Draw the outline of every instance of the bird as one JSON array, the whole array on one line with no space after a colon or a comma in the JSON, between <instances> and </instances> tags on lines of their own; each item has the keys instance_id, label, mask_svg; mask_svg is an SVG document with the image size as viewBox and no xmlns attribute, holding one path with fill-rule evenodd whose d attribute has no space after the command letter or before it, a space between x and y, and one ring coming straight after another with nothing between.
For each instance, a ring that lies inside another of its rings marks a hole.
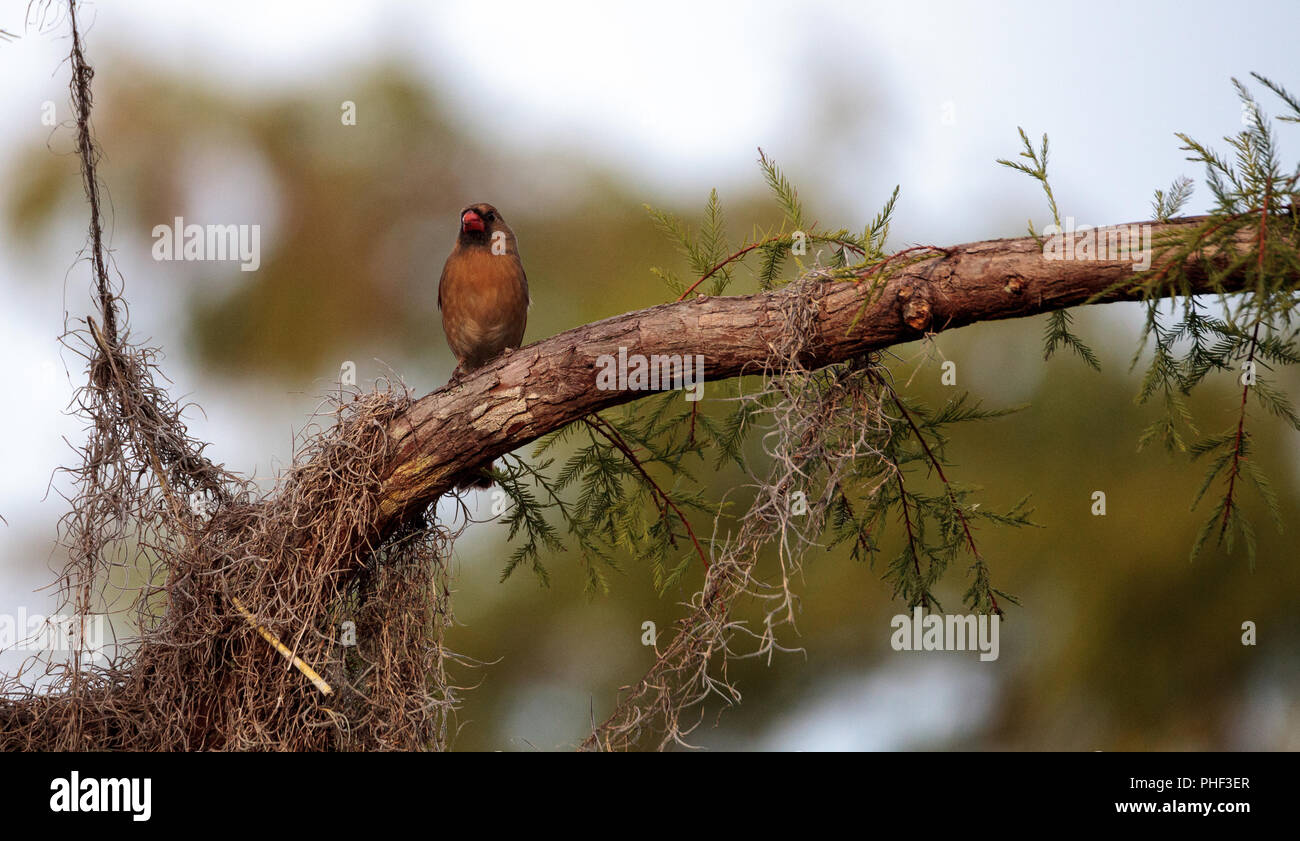
<instances>
[{"instance_id":1,"label":"bird","mask_svg":"<svg viewBox=\"0 0 1300 841\"><path fill-rule=\"evenodd\" d=\"M452 380L483 366L501 354L520 347L531 302L526 275L519 254L515 235L499 211L488 203L471 204L461 211L459 232L454 246L444 265L438 288L438 302L447 343L459 362Z\"/></svg>"},{"instance_id":2,"label":"bird","mask_svg":"<svg viewBox=\"0 0 1300 841\"><path fill-rule=\"evenodd\" d=\"M438 287L438 305L447 342L458 362L451 378L451 384L496 358L521 346L531 302L527 279L519 254L515 235L499 211L492 204L476 203L462 209L456 242L443 268ZM459 475L454 481L458 489L491 487L493 482L476 468Z\"/></svg>"}]
</instances>

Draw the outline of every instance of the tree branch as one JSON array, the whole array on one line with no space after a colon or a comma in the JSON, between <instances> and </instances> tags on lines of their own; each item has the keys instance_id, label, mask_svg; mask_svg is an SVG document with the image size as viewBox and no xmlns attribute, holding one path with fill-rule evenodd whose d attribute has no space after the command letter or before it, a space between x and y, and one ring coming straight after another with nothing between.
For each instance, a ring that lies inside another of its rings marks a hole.
<instances>
[{"instance_id":1,"label":"tree branch","mask_svg":"<svg viewBox=\"0 0 1300 841\"><path fill-rule=\"evenodd\" d=\"M818 368L926 335L985 321L1031 316L1081 304L1099 295L1098 303L1140 299L1141 287L1123 282L1138 277L1129 261L1046 260L1039 241L1030 237L979 242L951 247L940 254L882 272L866 269L861 282L808 279L780 290L747 296L694 298L637 311L578 327L511 353L456 384L431 392L389 425L391 460L383 472L377 532L385 532L405 515L422 508L450 489L458 472L497 457L588 414L645 396L646 392L597 389L598 357L626 348L628 354L703 355L706 381L718 381L761 369L785 328L781 303L791 295L810 294L820 318L803 364ZM1185 266L1193 293L1211 292L1207 259L1199 259ZM1188 231L1205 220L1201 216L1152 226L1152 240ZM1228 292L1244 287L1246 276L1237 272L1220 281Z\"/></svg>"}]
</instances>

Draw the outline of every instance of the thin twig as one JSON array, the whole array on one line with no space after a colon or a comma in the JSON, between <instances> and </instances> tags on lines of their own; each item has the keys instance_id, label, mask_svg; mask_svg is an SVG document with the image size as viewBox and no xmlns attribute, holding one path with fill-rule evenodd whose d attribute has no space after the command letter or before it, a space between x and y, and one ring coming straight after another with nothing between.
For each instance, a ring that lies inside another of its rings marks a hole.
<instances>
[{"instance_id":1,"label":"thin twig","mask_svg":"<svg viewBox=\"0 0 1300 841\"><path fill-rule=\"evenodd\" d=\"M683 525L692 541L706 571L709 569L710 563L689 521L679 507L670 499L668 495L649 474L630 448L614 428L598 414L582 419L587 426L598 432L620 450L667 506L672 508Z\"/></svg>"}]
</instances>

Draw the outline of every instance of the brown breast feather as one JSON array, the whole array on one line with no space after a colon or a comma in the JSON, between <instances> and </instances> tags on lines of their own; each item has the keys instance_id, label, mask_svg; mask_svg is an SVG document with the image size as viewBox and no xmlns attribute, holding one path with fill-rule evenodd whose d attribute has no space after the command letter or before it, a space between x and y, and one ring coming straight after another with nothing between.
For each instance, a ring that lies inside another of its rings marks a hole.
<instances>
[{"instance_id":1,"label":"brown breast feather","mask_svg":"<svg viewBox=\"0 0 1300 841\"><path fill-rule=\"evenodd\" d=\"M529 299L525 274L517 255L510 253L495 255L486 247L462 248L458 245L449 257L440 280L438 295L444 330L450 347L466 370L480 367L506 348L518 348L521 344L526 322Z\"/></svg>"}]
</instances>

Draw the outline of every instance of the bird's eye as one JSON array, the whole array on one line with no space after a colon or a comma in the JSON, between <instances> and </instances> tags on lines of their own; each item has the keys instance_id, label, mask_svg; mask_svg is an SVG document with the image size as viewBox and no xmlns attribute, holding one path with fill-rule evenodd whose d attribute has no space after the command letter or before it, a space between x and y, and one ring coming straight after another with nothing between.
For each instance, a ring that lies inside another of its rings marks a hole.
<instances>
[{"instance_id":1,"label":"bird's eye","mask_svg":"<svg viewBox=\"0 0 1300 841\"><path fill-rule=\"evenodd\" d=\"M495 221L496 215L494 212L488 212L486 215L486 219L490 222Z\"/></svg>"}]
</instances>

